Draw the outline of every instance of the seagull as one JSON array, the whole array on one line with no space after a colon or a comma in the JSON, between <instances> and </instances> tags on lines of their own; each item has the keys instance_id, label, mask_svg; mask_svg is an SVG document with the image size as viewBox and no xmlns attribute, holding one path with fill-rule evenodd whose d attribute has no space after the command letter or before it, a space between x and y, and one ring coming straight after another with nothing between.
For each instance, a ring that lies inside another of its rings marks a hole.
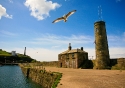
<instances>
[{"instance_id":1,"label":"seagull","mask_svg":"<svg viewBox=\"0 0 125 88\"><path fill-rule=\"evenodd\" d=\"M51 23L53 23L60 22L58 21L64 20L64 22L66 22L68 17L76 12L76 10L72 10L74 11L67 12L69 13L67 14L62 17L58 18Z\"/></svg>"}]
</instances>

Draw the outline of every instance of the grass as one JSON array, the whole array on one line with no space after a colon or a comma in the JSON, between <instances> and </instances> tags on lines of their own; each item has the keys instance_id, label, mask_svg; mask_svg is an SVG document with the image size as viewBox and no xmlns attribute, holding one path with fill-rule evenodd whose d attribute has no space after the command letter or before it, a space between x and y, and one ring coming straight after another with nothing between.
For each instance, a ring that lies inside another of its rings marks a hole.
<instances>
[{"instance_id":1,"label":"grass","mask_svg":"<svg viewBox=\"0 0 125 88\"><path fill-rule=\"evenodd\" d=\"M11 53L12 52L8 52L0 49L0 56L12 56ZM22 54L17 53L17 56L20 57L29 57L30 59L30 56L25 56Z\"/></svg>"},{"instance_id":2,"label":"grass","mask_svg":"<svg viewBox=\"0 0 125 88\"><path fill-rule=\"evenodd\" d=\"M57 74L57 77L55 81L52 86L52 88L56 88L58 84L61 79L62 75L63 74L58 72L54 72L52 73Z\"/></svg>"},{"instance_id":3,"label":"grass","mask_svg":"<svg viewBox=\"0 0 125 88\"><path fill-rule=\"evenodd\" d=\"M11 56L11 53L7 52L3 50L0 50L0 56Z\"/></svg>"}]
</instances>

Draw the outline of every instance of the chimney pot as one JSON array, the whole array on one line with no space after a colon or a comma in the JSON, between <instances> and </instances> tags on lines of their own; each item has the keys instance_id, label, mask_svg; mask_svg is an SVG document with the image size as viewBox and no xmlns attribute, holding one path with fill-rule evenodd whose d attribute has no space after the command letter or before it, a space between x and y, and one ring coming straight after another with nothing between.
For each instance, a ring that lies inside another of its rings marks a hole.
<instances>
[{"instance_id":1,"label":"chimney pot","mask_svg":"<svg viewBox=\"0 0 125 88\"><path fill-rule=\"evenodd\" d=\"M83 47L81 47L82 52L83 51Z\"/></svg>"},{"instance_id":2,"label":"chimney pot","mask_svg":"<svg viewBox=\"0 0 125 88\"><path fill-rule=\"evenodd\" d=\"M68 50L71 50L72 49L71 44L70 42L69 45Z\"/></svg>"}]
</instances>

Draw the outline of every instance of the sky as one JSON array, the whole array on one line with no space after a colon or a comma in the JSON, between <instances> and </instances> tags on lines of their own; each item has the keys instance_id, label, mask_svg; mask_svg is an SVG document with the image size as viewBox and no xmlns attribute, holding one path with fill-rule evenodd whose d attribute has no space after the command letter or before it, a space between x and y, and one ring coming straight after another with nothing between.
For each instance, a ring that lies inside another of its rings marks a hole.
<instances>
[{"instance_id":1,"label":"sky","mask_svg":"<svg viewBox=\"0 0 125 88\"><path fill-rule=\"evenodd\" d=\"M25 46L26 48L26 54L39 61L57 61L58 59L58 54L68 49L68 46L70 42L73 50L74 49L75 49L83 47L84 51L88 52L88 55L89 59L95 59L95 46L94 42L95 38L94 31L94 23L97 21L102 20L106 22L106 27L108 42L110 58L116 58L125 57L125 4L125 0L0 0L0 48L8 52L15 51L22 54L24 53ZM78 10L68 18L67 22L61 21L56 23L52 23L54 20L66 14L73 10ZM100 15L98 15L98 10L99 12ZM97 7L101 6L101 8ZM100 9L102 9L101 13ZM101 20L100 18L101 15Z\"/></svg>"}]
</instances>

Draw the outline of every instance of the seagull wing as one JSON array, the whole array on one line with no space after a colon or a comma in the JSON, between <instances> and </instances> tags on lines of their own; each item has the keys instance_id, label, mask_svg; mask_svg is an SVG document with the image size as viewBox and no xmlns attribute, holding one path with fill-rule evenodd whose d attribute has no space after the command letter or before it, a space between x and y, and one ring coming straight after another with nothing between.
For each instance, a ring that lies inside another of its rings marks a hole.
<instances>
[{"instance_id":1,"label":"seagull wing","mask_svg":"<svg viewBox=\"0 0 125 88\"><path fill-rule=\"evenodd\" d=\"M66 18L75 13L77 11L75 10L72 11L65 15L66 17Z\"/></svg>"},{"instance_id":2,"label":"seagull wing","mask_svg":"<svg viewBox=\"0 0 125 88\"><path fill-rule=\"evenodd\" d=\"M65 18L62 17L58 18L51 23L54 23L59 22L60 21L64 19Z\"/></svg>"}]
</instances>

